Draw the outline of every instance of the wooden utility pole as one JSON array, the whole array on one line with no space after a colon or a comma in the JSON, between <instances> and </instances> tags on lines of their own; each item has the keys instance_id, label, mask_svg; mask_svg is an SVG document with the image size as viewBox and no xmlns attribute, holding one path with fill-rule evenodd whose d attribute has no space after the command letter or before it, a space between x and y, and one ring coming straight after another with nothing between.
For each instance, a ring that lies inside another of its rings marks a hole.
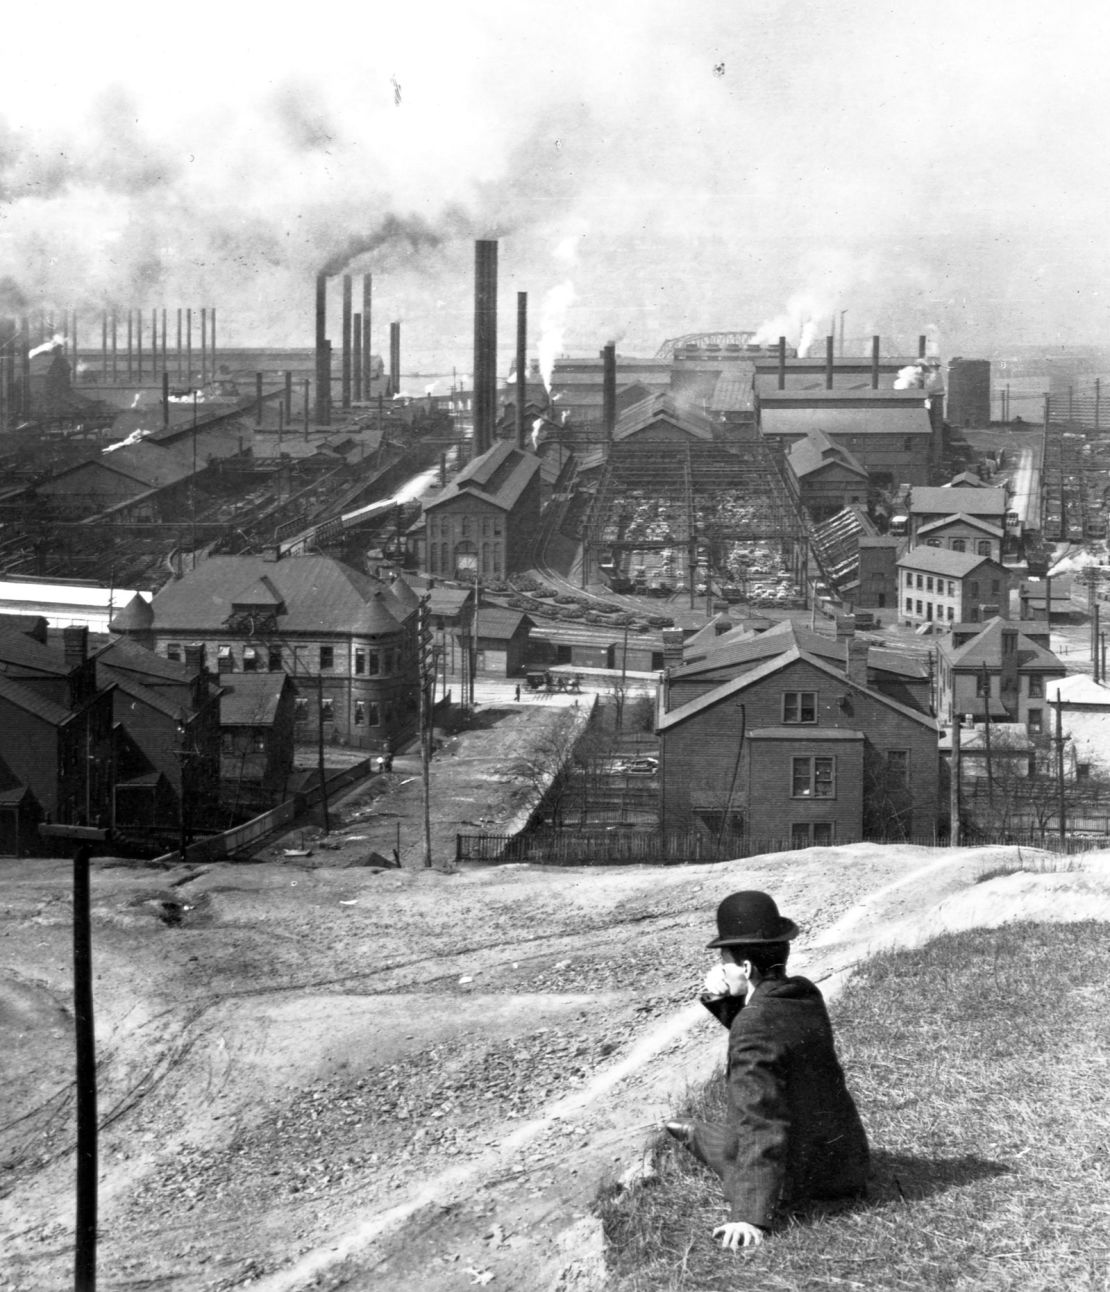
<instances>
[{"instance_id":1,"label":"wooden utility pole","mask_svg":"<svg viewBox=\"0 0 1110 1292\"><path fill-rule=\"evenodd\" d=\"M324 835L330 834L330 825L324 754L323 706L324 700L323 680L322 673L318 673L317 680L318 718L317 725L318 771L320 783Z\"/></svg>"},{"instance_id":2,"label":"wooden utility pole","mask_svg":"<svg viewBox=\"0 0 1110 1292\"><path fill-rule=\"evenodd\" d=\"M433 717L433 708L430 688L434 688L435 655L430 610L430 596L426 594L420 601L417 620L418 652L419 719L422 783L422 801L424 856L424 866L429 869L432 865L430 818L430 765Z\"/></svg>"},{"instance_id":3,"label":"wooden utility pole","mask_svg":"<svg viewBox=\"0 0 1110 1292\"><path fill-rule=\"evenodd\" d=\"M984 728L984 739L988 800L988 808L993 814L993 787L990 708L991 690L990 676L986 660L984 660L982 667L985 721Z\"/></svg>"},{"instance_id":4,"label":"wooden utility pole","mask_svg":"<svg viewBox=\"0 0 1110 1292\"><path fill-rule=\"evenodd\" d=\"M960 713L952 712L952 747L950 765L950 847L959 847L961 843L960 816L960 780L961 774L960 741L961 736Z\"/></svg>"},{"instance_id":5,"label":"wooden utility pole","mask_svg":"<svg viewBox=\"0 0 1110 1292\"><path fill-rule=\"evenodd\" d=\"M1066 815L1064 765L1064 740L1062 730L1062 704L1058 689L1055 703L1056 717L1057 769L1058 787L1059 836L1061 851L1066 851Z\"/></svg>"}]
</instances>

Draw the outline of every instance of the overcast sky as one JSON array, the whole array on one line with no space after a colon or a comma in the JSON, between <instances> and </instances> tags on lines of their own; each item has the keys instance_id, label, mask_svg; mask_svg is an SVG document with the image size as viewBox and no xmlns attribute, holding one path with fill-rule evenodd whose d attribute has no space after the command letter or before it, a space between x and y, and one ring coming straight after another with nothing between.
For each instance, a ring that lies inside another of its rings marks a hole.
<instances>
[{"instance_id":1,"label":"overcast sky","mask_svg":"<svg viewBox=\"0 0 1110 1292\"><path fill-rule=\"evenodd\" d=\"M842 310L850 350L878 331L887 350L914 350L923 331L943 357L992 353L1016 344L1107 344L1110 76L1109 6L1092 0L932 3L796 0L541 0L303 5L64 3L5 17L6 72L0 85L0 272L7 280L0 312L87 310L88 339L100 308L217 307L223 343L310 344L314 274L324 266L374 274L374 350L387 350L387 322L402 320L405 371L470 367L474 238L500 238L501 347L506 365L514 344L516 291L528 291L532 347L592 354L611 339L623 354L652 354L667 336L729 328L824 335Z\"/></svg>"}]
</instances>

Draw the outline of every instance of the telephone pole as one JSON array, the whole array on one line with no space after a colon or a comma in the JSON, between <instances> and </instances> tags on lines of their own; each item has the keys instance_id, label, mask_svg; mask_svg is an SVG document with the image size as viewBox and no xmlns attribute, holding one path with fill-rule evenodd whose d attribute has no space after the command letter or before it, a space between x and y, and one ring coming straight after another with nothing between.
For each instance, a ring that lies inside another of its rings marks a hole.
<instances>
[{"instance_id":1,"label":"telephone pole","mask_svg":"<svg viewBox=\"0 0 1110 1292\"><path fill-rule=\"evenodd\" d=\"M420 599L417 624L418 646L419 723L422 779L422 803L424 850L424 866L429 869L432 865L430 817L430 765L435 675L435 658L434 633L431 622L430 596L426 595Z\"/></svg>"}]
</instances>

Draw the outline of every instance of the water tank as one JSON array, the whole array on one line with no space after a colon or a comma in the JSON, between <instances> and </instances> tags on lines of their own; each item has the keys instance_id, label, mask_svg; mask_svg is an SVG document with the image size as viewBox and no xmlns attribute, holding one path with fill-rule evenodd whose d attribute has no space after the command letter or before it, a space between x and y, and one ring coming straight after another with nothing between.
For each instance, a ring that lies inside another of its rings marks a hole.
<instances>
[{"instance_id":1,"label":"water tank","mask_svg":"<svg viewBox=\"0 0 1110 1292\"><path fill-rule=\"evenodd\" d=\"M954 428L989 427L991 419L991 366L989 360L981 360L957 358L950 361L948 368L947 391L947 419Z\"/></svg>"}]
</instances>

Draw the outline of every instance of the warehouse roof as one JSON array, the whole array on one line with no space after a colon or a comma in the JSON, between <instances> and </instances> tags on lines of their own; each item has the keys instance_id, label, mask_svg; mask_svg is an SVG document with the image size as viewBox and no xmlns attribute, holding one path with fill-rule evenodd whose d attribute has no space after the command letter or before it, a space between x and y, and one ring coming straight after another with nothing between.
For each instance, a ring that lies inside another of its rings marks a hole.
<instances>
[{"instance_id":1,"label":"warehouse roof","mask_svg":"<svg viewBox=\"0 0 1110 1292\"><path fill-rule=\"evenodd\" d=\"M831 441L823 430L812 430L803 439L793 442L787 455L790 466L796 477L800 480L832 465L843 467L867 479L868 471L849 450Z\"/></svg>"},{"instance_id":2,"label":"warehouse roof","mask_svg":"<svg viewBox=\"0 0 1110 1292\"><path fill-rule=\"evenodd\" d=\"M540 469L540 459L535 455L517 448L512 440L501 440L472 462L436 498L424 502L424 512L433 511L464 495L481 499L502 510L510 511Z\"/></svg>"},{"instance_id":3,"label":"warehouse roof","mask_svg":"<svg viewBox=\"0 0 1110 1292\"><path fill-rule=\"evenodd\" d=\"M953 515L959 513L969 516L1003 516L1007 509L1007 498L1005 488L982 488L913 486L910 495L909 512L916 515L931 514Z\"/></svg>"},{"instance_id":4,"label":"warehouse roof","mask_svg":"<svg viewBox=\"0 0 1110 1292\"><path fill-rule=\"evenodd\" d=\"M821 431L831 437L849 435L909 435L932 436L932 426L928 412L920 401L908 407L814 407L810 406L776 407L762 403L760 421L764 435L801 437L813 431Z\"/></svg>"}]
</instances>

